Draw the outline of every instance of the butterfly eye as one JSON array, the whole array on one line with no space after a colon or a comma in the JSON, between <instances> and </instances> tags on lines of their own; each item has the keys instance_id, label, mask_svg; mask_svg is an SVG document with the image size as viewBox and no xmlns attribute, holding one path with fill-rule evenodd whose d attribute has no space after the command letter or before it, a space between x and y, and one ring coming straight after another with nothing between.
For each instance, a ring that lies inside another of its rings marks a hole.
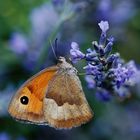
<instances>
[{"instance_id":1,"label":"butterfly eye","mask_svg":"<svg viewBox=\"0 0 140 140\"><path fill-rule=\"evenodd\" d=\"M24 105L27 105L29 101L28 97L27 96L23 96L20 98L20 102Z\"/></svg>"}]
</instances>

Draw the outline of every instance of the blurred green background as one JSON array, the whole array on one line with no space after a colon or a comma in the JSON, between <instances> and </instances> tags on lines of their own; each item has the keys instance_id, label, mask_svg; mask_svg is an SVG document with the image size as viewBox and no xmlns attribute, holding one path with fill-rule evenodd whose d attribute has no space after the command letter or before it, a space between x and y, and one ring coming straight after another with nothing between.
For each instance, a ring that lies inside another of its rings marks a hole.
<instances>
[{"instance_id":1,"label":"blurred green background","mask_svg":"<svg viewBox=\"0 0 140 140\"><path fill-rule=\"evenodd\" d=\"M45 67L55 64L56 61L50 48L50 39L52 44L57 36L58 40L58 55L68 56L71 42L75 41L79 43L82 50L85 50L89 47L91 47L91 42L98 39L100 36L100 31L97 24L102 20L108 20L110 25L109 35L113 35L115 38L115 43L113 49L114 52L119 52L126 61L133 59L139 68L140 58L140 0L70 0L65 1L63 0L1 0L0 3L0 140L80 140L140 140L140 85L136 85L132 90L132 97L124 101L113 99L108 102L102 102L97 100L94 95L94 91L88 89L83 76L80 77L87 99L94 112L94 119L88 123L77 128L74 128L70 130L56 130L47 126L39 126L19 123L12 119L8 113L7 108L10 100L22 83L34 74ZM81 72L83 64L80 63L74 66Z\"/></svg>"}]
</instances>

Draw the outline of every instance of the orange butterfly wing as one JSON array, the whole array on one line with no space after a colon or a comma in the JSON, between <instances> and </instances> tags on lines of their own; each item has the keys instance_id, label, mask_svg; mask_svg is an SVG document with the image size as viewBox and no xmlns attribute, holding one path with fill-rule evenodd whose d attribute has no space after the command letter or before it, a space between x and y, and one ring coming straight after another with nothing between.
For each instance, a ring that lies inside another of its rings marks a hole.
<instances>
[{"instance_id":1,"label":"orange butterfly wing","mask_svg":"<svg viewBox=\"0 0 140 140\"><path fill-rule=\"evenodd\" d=\"M43 109L43 100L46 94L46 92L48 85L49 82L56 73L58 68L59 67L54 66L47 69L45 69L37 74L31 78L26 82L20 88L12 99L10 103L9 108L8 110L12 117L13 117L18 120L34 123L45 123Z\"/></svg>"}]
</instances>

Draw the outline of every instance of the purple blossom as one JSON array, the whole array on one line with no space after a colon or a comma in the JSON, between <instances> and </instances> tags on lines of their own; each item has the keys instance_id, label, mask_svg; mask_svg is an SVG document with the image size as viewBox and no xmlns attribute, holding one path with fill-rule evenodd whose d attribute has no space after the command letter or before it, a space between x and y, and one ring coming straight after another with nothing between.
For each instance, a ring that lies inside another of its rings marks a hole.
<instances>
[{"instance_id":1,"label":"purple blossom","mask_svg":"<svg viewBox=\"0 0 140 140\"><path fill-rule=\"evenodd\" d=\"M92 89L96 87L94 86L96 86L95 81L93 77L89 75L87 75L86 74L85 79L88 85L88 88Z\"/></svg>"},{"instance_id":2,"label":"purple blossom","mask_svg":"<svg viewBox=\"0 0 140 140\"><path fill-rule=\"evenodd\" d=\"M12 50L18 54L24 54L28 49L28 44L27 40L23 34L16 32L14 33L13 33L10 40L10 44L11 50Z\"/></svg>"},{"instance_id":3,"label":"purple blossom","mask_svg":"<svg viewBox=\"0 0 140 140\"><path fill-rule=\"evenodd\" d=\"M98 100L105 101L109 101L111 98L111 94L109 93L110 92L104 89L98 88L96 92L96 97Z\"/></svg>"},{"instance_id":4,"label":"purple blossom","mask_svg":"<svg viewBox=\"0 0 140 140\"><path fill-rule=\"evenodd\" d=\"M106 40L106 33L109 28L109 26L108 21L100 21L102 22L98 23L99 26L102 31L99 43L100 45L104 45L104 44Z\"/></svg>"},{"instance_id":5,"label":"purple blossom","mask_svg":"<svg viewBox=\"0 0 140 140\"><path fill-rule=\"evenodd\" d=\"M111 36L107 39L109 41L107 42L112 42L113 43L115 39L113 38L115 37Z\"/></svg>"},{"instance_id":6,"label":"purple blossom","mask_svg":"<svg viewBox=\"0 0 140 140\"><path fill-rule=\"evenodd\" d=\"M86 70L86 74L89 75L97 75L101 73L99 70L99 67L97 66L95 66L89 63L88 65L83 68Z\"/></svg>"},{"instance_id":7,"label":"purple blossom","mask_svg":"<svg viewBox=\"0 0 140 140\"><path fill-rule=\"evenodd\" d=\"M88 48L86 54L82 53L79 49L79 47L77 43L72 43L72 48L70 52L72 56L74 62L76 62L82 59L84 59L87 63L87 65L83 67L86 73L86 75L85 79L87 82L89 88L93 88L97 90L97 91L96 95L102 99L108 101L113 94L114 93L120 97L122 98L127 97L128 97L130 85L131 86L137 83L136 77L136 73L140 73L138 69L136 67L134 61L131 61L127 63L121 58L119 53L111 54L114 39L112 36L107 39L106 35L106 31L110 28L107 21L100 21L99 25L102 31L101 36L99 42L95 41L92 42L93 48Z\"/></svg>"},{"instance_id":8,"label":"purple blossom","mask_svg":"<svg viewBox=\"0 0 140 140\"><path fill-rule=\"evenodd\" d=\"M96 58L97 54L95 50L87 49L87 51L86 56L85 56L87 61L91 61L96 60L94 61L98 60Z\"/></svg>"},{"instance_id":9,"label":"purple blossom","mask_svg":"<svg viewBox=\"0 0 140 140\"><path fill-rule=\"evenodd\" d=\"M83 59L85 56L86 55L79 50L79 46L76 42L72 42L71 45L71 47L70 52L72 61L75 63L79 60Z\"/></svg>"},{"instance_id":10,"label":"purple blossom","mask_svg":"<svg viewBox=\"0 0 140 140\"><path fill-rule=\"evenodd\" d=\"M107 39L108 41L107 45L105 47L104 51L107 56L112 50L113 43L114 41L114 39L115 38L111 37Z\"/></svg>"},{"instance_id":11,"label":"purple blossom","mask_svg":"<svg viewBox=\"0 0 140 140\"><path fill-rule=\"evenodd\" d=\"M114 5L113 6L113 1L109 0L101 0L99 3L96 13L96 14L98 21L103 20L101 19L106 20L107 20L112 23L116 25L120 24L119 25L120 28L121 24L125 22L131 18L135 13L134 7L134 3L132 1L128 0L120 1Z\"/></svg>"},{"instance_id":12,"label":"purple blossom","mask_svg":"<svg viewBox=\"0 0 140 140\"><path fill-rule=\"evenodd\" d=\"M103 67L102 64L98 65L95 65L95 66L89 63L88 65L83 68L86 70L86 74L88 75L92 75L90 76L94 77L95 85L97 86L101 86L102 82L103 81L105 77L105 73L101 71L102 67Z\"/></svg>"},{"instance_id":13,"label":"purple blossom","mask_svg":"<svg viewBox=\"0 0 140 140\"><path fill-rule=\"evenodd\" d=\"M100 52L100 48L97 41L93 41L92 44L97 54L98 53Z\"/></svg>"},{"instance_id":14,"label":"purple blossom","mask_svg":"<svg viewBox=\"0 0 140 140\"><path fill-rule=\"evenodd\" d=\"M99 23L98 24L103 33L107 33L106 32L109 28L109 26L108 21L102 21Z\"/></svg>"},{"instance_id":15,"label":"purple blossom","mask_svg":"<svg viewBox=\"0 0 140 140\"><path fill-rule=\"evenodd\" d=\"M133 68L131 67L133 67L132 64L127 66L127 67L121 65L123 64L118 64L118 66L119 67L110 69L110 74L112 75L108 75L112 77L113 77L114 81L113 79L113 84L117 86L117 88L119 88L125 84L126 84L127 81L132 77L135 72Z\"/></svg>"}]
</instances>

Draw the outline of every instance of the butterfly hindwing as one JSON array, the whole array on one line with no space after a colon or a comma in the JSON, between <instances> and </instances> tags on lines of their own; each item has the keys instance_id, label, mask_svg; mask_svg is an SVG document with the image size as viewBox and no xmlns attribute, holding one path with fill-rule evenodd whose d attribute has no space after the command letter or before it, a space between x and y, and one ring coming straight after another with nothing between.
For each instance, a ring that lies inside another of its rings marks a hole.
<instances>
[{"instance_id":1,"label":"butterfly hindwing","mask_svg":"<svg viewBox=\"0 0 140 140\"><path fill-rule=\"evenodd\" d=\"M49 84L49 86L46 94L46 98L44 98L44 112L45 118L50 125L56 128L70 128L81 125L81 124L85 123L91 119L92 117L92 113L90 108L87 102L84 94L82 88L80 81L77 75L74 73L69 74L68 72L64 73L59 72L54 78L53 78Z\"/></svg>"}]
</instances>

